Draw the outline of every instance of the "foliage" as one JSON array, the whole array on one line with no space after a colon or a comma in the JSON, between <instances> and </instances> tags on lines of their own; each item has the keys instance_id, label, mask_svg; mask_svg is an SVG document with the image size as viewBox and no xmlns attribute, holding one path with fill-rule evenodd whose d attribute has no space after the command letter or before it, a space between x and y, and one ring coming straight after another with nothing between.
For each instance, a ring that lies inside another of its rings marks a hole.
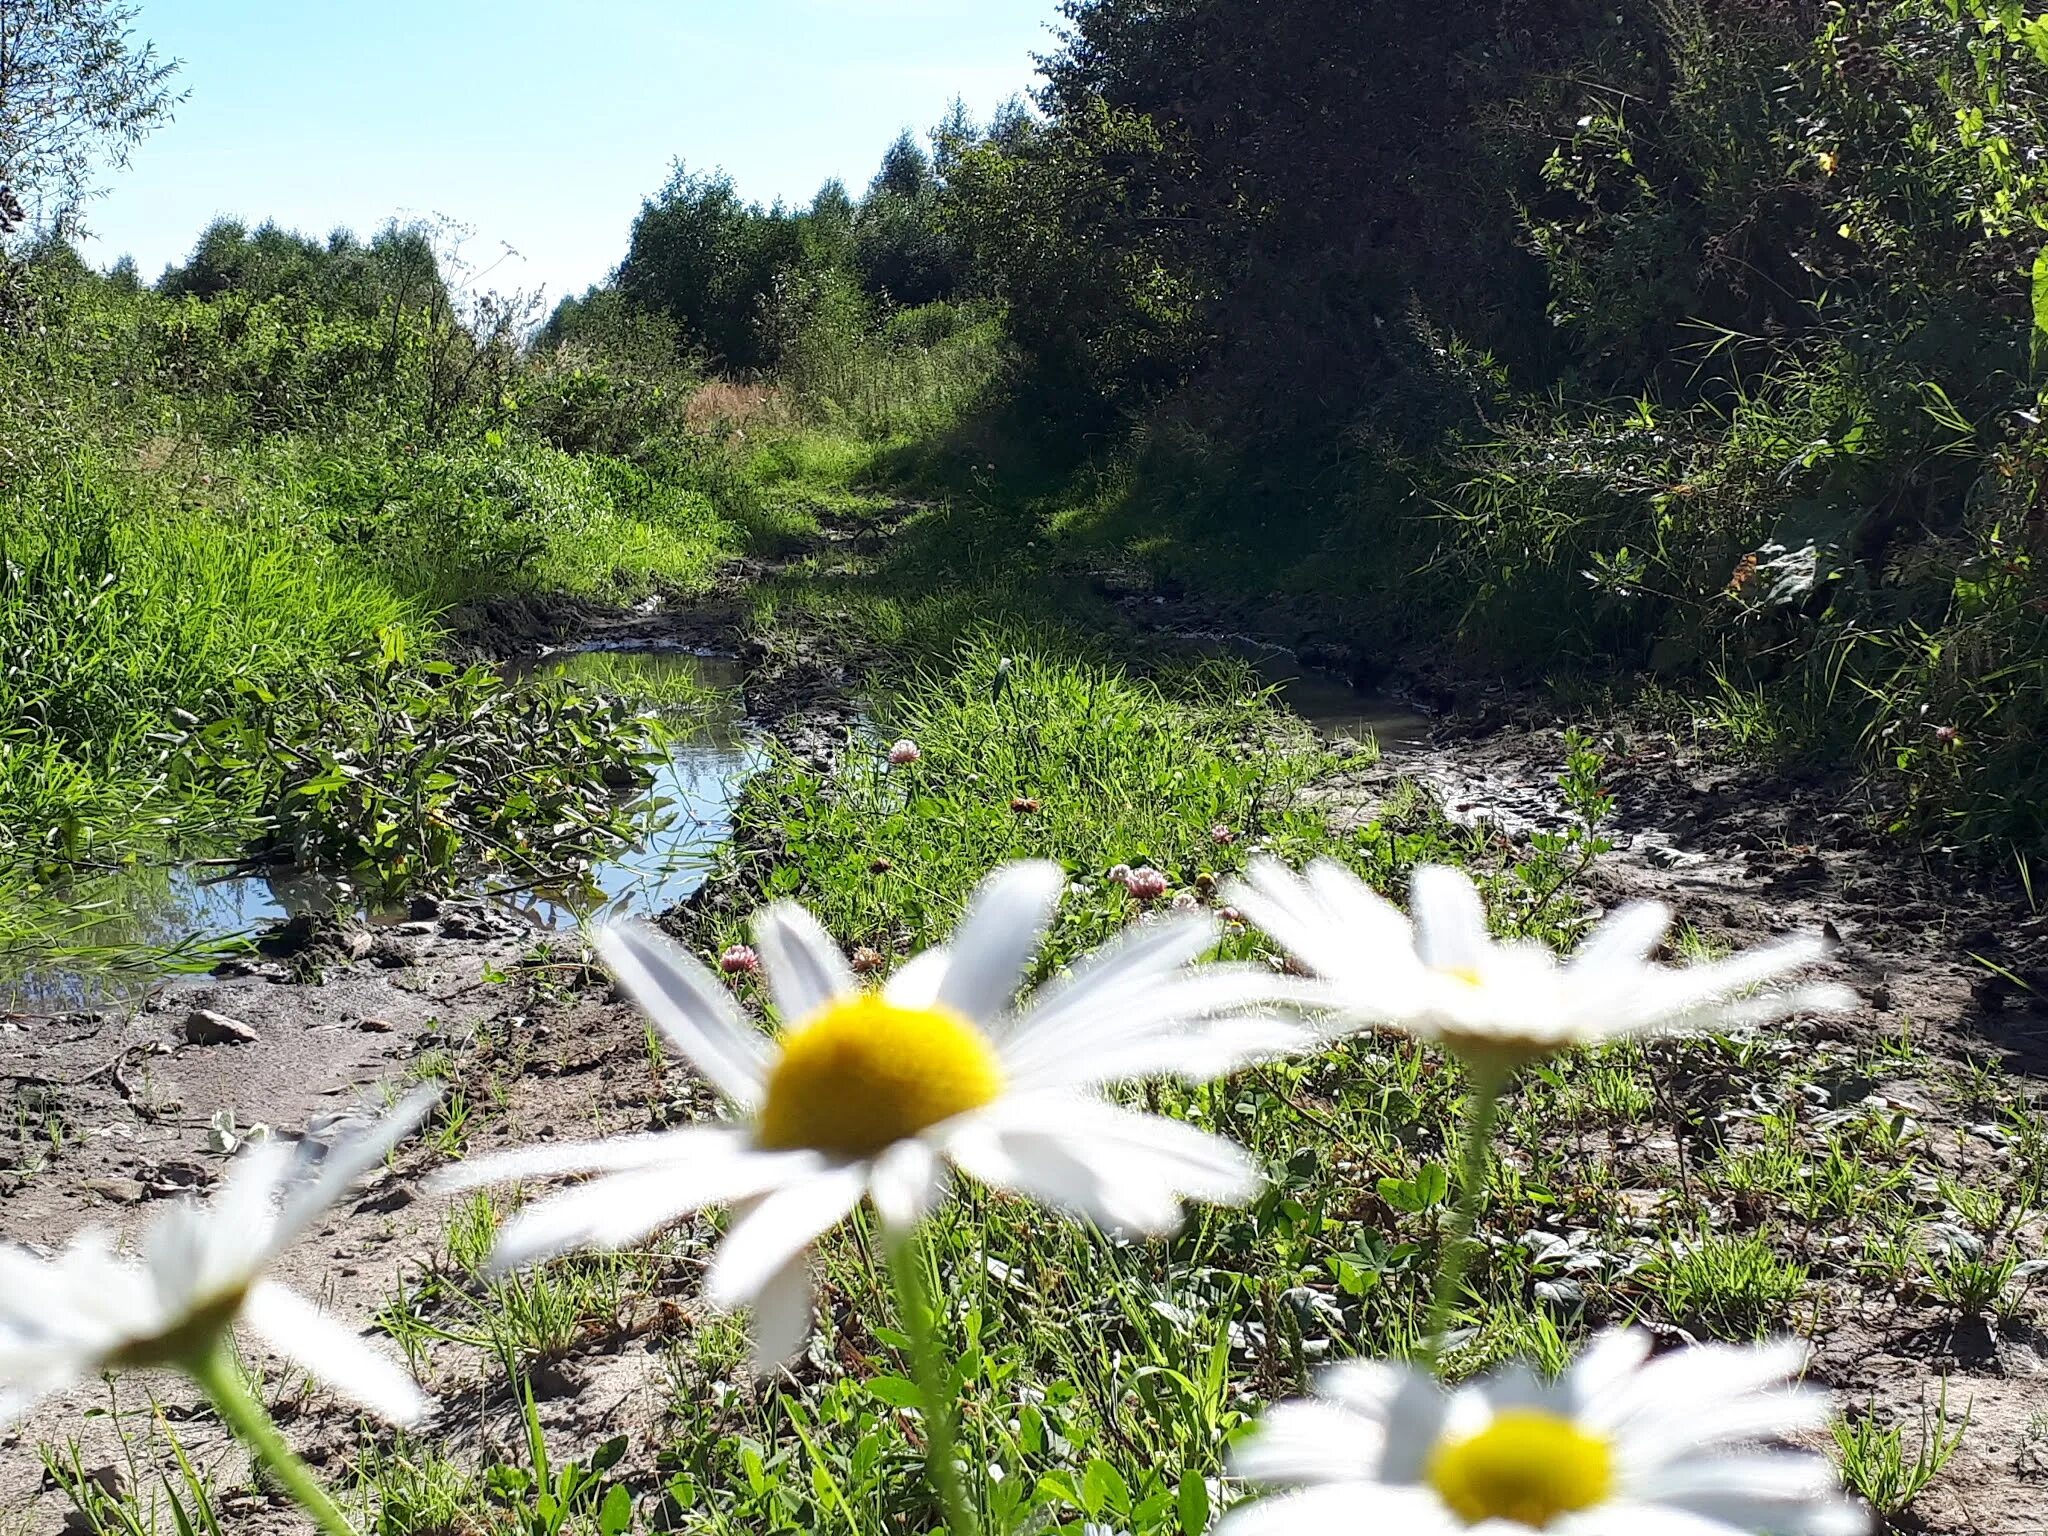
<instances>
[{"instance_id":1,"label":"foliage","mask_svg":"<svg viewBox=\"0 0 2048 1536\"><path fill-rule=\"evenodd\" d=\"M233 716L196 727L185 748L207 774L271 785L264 837L268 853L303 867L347 872L356 887L375 897L427 887L447 887L458 877L498 872L522 883L576 869L628 837L633 821L617 791L643 781L659 735L652 720L634 717L620 701L582 695L564 684L508 690L494 669L435 661L407 667L395 637L345 692L329 683L317 688L313 714L274 715L277 697L249 682Z\"/></svg>"},{"instance_id":2,"label":"foliage","mask_svg":"<svg viewBox=\"0 0 2048 1536\"><path fill-rule=\"evenodd\" d=\"M960 254L940 215L941 188L931 159L907 132L889 149L869 191L856 203L837 180L825 183L807 209L747 204L726 174L693 172L678 161L665 185L642 205L627 252L611 282L559 306L542 334L544 345L575 341L597 328L615 324L616 305L672 323L677 347L699 350L729 372L749 373L784 363L804 314L817 307L914 308L957 296L964 280ZM956 111L952 131L965 134L964 118Z\"/></svg>"},{"instance_id":3,"label":"foliage","mask_svg":"<svg viewBox=\"0 0 2048 1536\"><path fill-rule=\"evenodd\" d=\"M131 28L139 8L126 0L15 0L0 15L0 183L35 209L42 229L59 232L74 225L97 168L124 166L133 147L170 116L183 97L170 86L178 64L160 59L149 42L137 40Z\"/></svg>"},{"instance_id":4,"label":"foliage","mask_svg":"<svg viewBox=\"0 0 2048 1536\"><path fill-rule=\"evenodd\" d=\"M568 355L523 356L507 324L514 307L469 292L458 254L432 229L391 227L367 242L216 225L156 290L88 271L61 242L47 242L12 270L29 324L0 339L0 628L10 662L0 684L0 932L12 948L73 923L60 907L82 875L185 848L217 853L282 822L308 859L371 866L387 888L475 867L490 837L574 864L608 825L620 767L639 730L571 700L509 703L473 680L385 666L390 653L426 659L448 626L473 623L504 598L638 601L658 590L698 591L744 532L713 501L743 506L747 490L681 419L693 376L636 342L643 325L582 345L581 366L622 387L581 388ZM426 758L397 756L399 741L534 779L525 795L489 805L428 789ZM346 767L359 794L291 792L321 779L308 762ZM195 748L195 727L224 733Z\"/></svg>"},{"instance_id":5,"label":"foliage","mask_svg":"<svg viewBox=\"0 0 2048 1536\"><path fill-rule=\"evenodd\" d=\"M1868 764L1889 788L1887 821L1897 833L1994 848L2041 838L2044 613L2032 545L2040 459L2041 247L2048 219L2037 159L2048 130L2048 51L2023 11L1984 0L1912 0L1860 9L1801 4L1427 7L1074 0L1034 116L943 141L940 216L968 254L972 279L1003 300L1016 356L1007 411L956 433L951 486L991 494L964 466L1001 462L996 497L1029 507L1040 468L1081 465L1056 495L1058 528L1234 598L1297 593L1368 655L1449 637L1471 660L1547 674L1565 668L1653 680L1692 698L1709 733L1729 698L1760 699L1771 723L1743 739Z\"/></svg>"}]
</instances>

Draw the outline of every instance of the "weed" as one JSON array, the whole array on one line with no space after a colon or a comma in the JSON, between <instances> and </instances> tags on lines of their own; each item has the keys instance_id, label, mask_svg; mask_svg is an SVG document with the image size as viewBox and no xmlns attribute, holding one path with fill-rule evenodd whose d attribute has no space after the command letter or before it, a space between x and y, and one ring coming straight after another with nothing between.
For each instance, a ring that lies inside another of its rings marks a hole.
<instances>
[{"instance_id":1,"label":"weed","mask_svg":"<svg viewBox=\"0 0 2048 1536\"><path fill-rule=\"evenodd\" d=\"M1847 1416L1835 1421L1834 1430L1845 1485L1887 1520L1905 1513L1922 1492L1939 1476L1962 1442L1969 1425L1968 1413L1952 1424L1948 1406L1948 1383L1943 1379L1937 1401L1931 1411L1923 1401L1914 1450L1907 1454L1905 1424L1884 1424L1872 1412Z\"/></svg>"},{"instance_id":2,"label":"weed","mask_svg":"<svg viewBox=\"0 0 2048 1536\"><path fill-rule=\"evenodd\" d=\"M1661 1303L1671 1316L1722 1338L1754 1339L1781 1327L1801 1297L1809 1274L1805 1266L1781 1256L1761 1234L1737 1236L1710 1235L1676 1242L1649 1269Z\"/></svg>"}]
</instances>

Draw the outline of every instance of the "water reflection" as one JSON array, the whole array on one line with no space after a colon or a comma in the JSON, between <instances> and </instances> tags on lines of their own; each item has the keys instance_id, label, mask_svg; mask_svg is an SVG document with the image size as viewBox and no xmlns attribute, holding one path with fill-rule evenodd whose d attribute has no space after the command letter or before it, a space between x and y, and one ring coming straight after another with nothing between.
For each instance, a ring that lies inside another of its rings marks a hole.
<instances>
[{"instance_id":1,"label":"water reflection","mask_svg":"<svg viewBox=\"0 0 2048 1536\"><path fill-rule=\"evenodd\" d=\"M1394 696L1358 688L1334 672L1304 667L1293 650L1241 636L1200 634L1184 637L1198 653L1233 657L1247 662L1265 682L1275 687L1283 705L1321 733L1332 738L1376 742L1382 751L1395 756L1424 744L1431 726L1431 718Z\"/></svg>"},{"instance_id":2,"label":"water reflection","mask_svg":"<svg viewBox=\"0 0 2048 1536\"><path fill-rule=\"evenodd\" d=\"M733 798L741 784L764 764L764 752L738 722L742 667L730 658L702 656L680 647L643 645L557 652L506 666L508 681L565 678L663 715L673 733L650 785L636 796L643 814L641 836L570 883L487 894L494 903L544 928L561 928L600 914L658 912L688 897L701 885L730 830ZM300 915L347 911L373 922L403 917L403 909L370 909L344 881L295 869L238 870L212 861L123 872L80 885L64 918L64 931L41 946L45 959L24 956L0 987L0 1011L46 1013L100 1006L137 994L171 972L208 965L268 924Z\"/></svg>"}]
</instances>

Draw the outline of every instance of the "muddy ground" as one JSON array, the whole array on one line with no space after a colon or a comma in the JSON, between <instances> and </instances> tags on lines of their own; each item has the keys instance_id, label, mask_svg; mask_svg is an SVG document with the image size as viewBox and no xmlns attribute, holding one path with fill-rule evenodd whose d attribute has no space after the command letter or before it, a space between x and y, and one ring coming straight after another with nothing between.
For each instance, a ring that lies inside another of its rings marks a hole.
<instances>
[{"instance_id":1,"label":"muddy ground","mask_svg":"<svg viewBox=\"0 0 2048 1536\"><path fill-rule=\"evenodd\" d=\"M209 1189L227 1162L220 1125L263 1123L283 1137L315 1134L423 1072L456 1069L466 1095L489 1100L491 1126L470 1147L662 1123L704 1102L698 1089L650 1066L641 1022L570 955L509 916L454 902L393 928L288 932L227 973L164 985L135 1004L92 1013L6 1019L15 1139L0 1185L0 1233L47 1248L89 1223L132 1231L166 1201ZM1711 761L1670 738L1643 735L1618 746L1608 780L1620 803L1620 845L1589 872L1585 893L1598 904L1654 895L1710 939L1739 946L1794 929L1827 926L1841 939L1832 968L1867 1000L1857 1015L1799 1026L1818 1063L1851 1061L1868 1041L1908 1031L1932 1065L1990 1058L2010 1069L2001 1091L2048 1106L2048 921L2002 892L1872 845L1860 807L1826 782L1789 782ZM1852 1402L1911 1408L1938 1374L1972 1418L1961 1452L1917 1508L1923 1529L1949 1536L2035 1536L2048 1526L2048 1349L2039 1328L1961 1324L1911 1300L1865 1298L1858 1316L1835 1319L1815 1374ZM1429 741L1374 765L1357 758L1317 791L1333 819L1368 817L1402 775L1426 783L1460 819L1492 821L1507 841L1557 820L1561 725L1524 698L1467 686ZM826 762L854 716L857 662L817 645L746 638L743 569L712 600L685 613L497 615L498 632L559 639L565 621L584 639L659 640L730 651L747 661L749 718L797 752ZM362 1322L423 1274L446 1267L447 1204L423 1192L422 1179L445 1155L420 1139L284 1263L284 1277ZM593 1337L535 1389L558 1455L625 1432L636 1456L658 1445L666 1392L657 1346L666 1331L690 1326L685 1275ZM97 1385L44 1407L0 1440L0 1505L28 1533L62 1530L68 1505L47 1487L38 1448L77 1435L86 1468L131 1461L144 1480L164 1462L160 1444L121 1453L117 1421L77 1415L110 1399ZM469 1350L437 1350L428 1377L457 1443L512 1443L518 1427L505 1383ZM192 1453L221 1461L233 1516L249 1532L300 1529L295 1516L258 1493L175 1381L160 1381L164 1418ZM1978 1108L1946 1101L1917 1074L1849 1086L1908 1108L1961 1163L1999 1153L1969 1129ZM276 1373L270 1388L313 1460L331 1465L362 1452L350 1418ZM202 1008L248 1025L250 1043L190 1044L186 1021ZM121 1384L123 1411L147 1408L143 1384Z\"/></svg>"}]
</instances>

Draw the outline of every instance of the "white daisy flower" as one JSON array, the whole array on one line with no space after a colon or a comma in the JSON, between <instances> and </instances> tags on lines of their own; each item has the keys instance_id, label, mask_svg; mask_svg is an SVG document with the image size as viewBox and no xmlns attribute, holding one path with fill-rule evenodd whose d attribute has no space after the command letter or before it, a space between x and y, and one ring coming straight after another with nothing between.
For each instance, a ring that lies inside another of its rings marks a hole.
<instances>
[{"instance_id":1,"label":"white daisy flower","mask_svg":"<svg viewBox=\"0 0 2048 1536\"><path fill-rule=\"evenodd\" d=\"M1649 959L1670 926L1671 912L1658 903L1634 903L1609 914L1566 960L1534 941L1498 942L1489 936L1483 902L1468 876L1450 867L1417 868L1410 884L1412 921L1343 866L1324 859L1299 877L1275 860L1263 859L1224 897L1315 973L1324 1003L1359 1025L1391 1027L1434 1042L1492 1073L1505 1072L1557 1051L1635 1035L1731 1028L1777 1020L1801 1011L1853 1008L1855 995L1838 985L1804 984L1758 994L1755 989L1822 958L1826 947L1818 935L1793 938L1721 960L1673 969Z\"/></svg>"},{"instance_id":2,"label":"white daisy flower","mask_svg":"<svg viewBox=\"0 0 2048 1536\"><path fill-rule=\"evenodd\" d=\"M0 1420L13 1420L37 1400L108 1370L172 1367L191 1370L203 1361L237 1322L359 1406L400 1425L424 1418L432 1405L397 1360L263 1272L277 1256L329 1210L358 1178L417 1126L439 1096L438 1086L420 1089L360 1135L328 1145L318 1164L289 1144L261 1141L239 1156L210 1204L182 1201L165 1209L143 1233L138 1260L117 1253L107 1232L88 1228L48 1261L14 1246L0 1245Z\"/></svg>"},{"instance_id":3,"label":"white daisy flower","mask_svg":"<svg viewBox=\"0 0 2048 1536\"><path fill-rule=\"evenodd\" d=\"M728 992L696 960L649 928L621 925L599 931L596 948L621 985L738 1111L733 1121L574 1145L542 1146L469 1160L442 1175L444 1187L579 1172L605 1175L524 1209L505 1228L492 1262L501 1270L581 1247L620 1248L703 1206L732 1202L738 1209L706 1282L714 1303L753 1306L757 1366L766 1370L800 1350L812 1318L807 1249L867 1197L890 1232L912 1230L943 1197L949 1164L994 1187L1022 1192L1108 1227L1158 1234L1178 1225L1182 1197L1236 1203L1256 1190L1259 1173L1242 1149L1203 1130L1109 1104L1098 1091L1111 1082L1165 1074L1201 1081L1302 1043L1298 1028L1247 1013L1300 989L1256 966L1191 965L1216 939L1207 916L1175 917L1132 931L1013 1009L1012 1002L1066 880L1056 864L1019 863L995 872L977 892L951 946L921 953L877 992L861 990L835 942L801 906L780 903L757 915L755 941L784 1032L772 1042L752 1029Z\"/></svg>"},{"instance_id":4,"label":"white daisy flower","mask_svg":"<svg viewBox=\"0 0 2048 1536\"><path fill-rule=\"evenodd\" d=\"M1784 1385L1804 1367L1804 1349L1792 1342L1752 1347L1707 1344L1648 1360L1650 1338L1637 1330L1597 1336L1566 1375L1548 1386L1519 1369L1446 1393L1429 1377L1402 1363L1354 1362L1324 1372L1315 1398L1275 1405L1232 1456L1234 1475L1298 1491L1239 1505L1219 1525L1217 1536L1303 1536L1374 1528L1411 1536L1510 1536L1531 1530L1562 1536L1844 1536L1868 1529L1866 1516L1842 1498L1833 1466L1822 1456L1761 1446L1825 1426L1829 1410L1822 1394Z\"/></svg>"}]
</instances>

